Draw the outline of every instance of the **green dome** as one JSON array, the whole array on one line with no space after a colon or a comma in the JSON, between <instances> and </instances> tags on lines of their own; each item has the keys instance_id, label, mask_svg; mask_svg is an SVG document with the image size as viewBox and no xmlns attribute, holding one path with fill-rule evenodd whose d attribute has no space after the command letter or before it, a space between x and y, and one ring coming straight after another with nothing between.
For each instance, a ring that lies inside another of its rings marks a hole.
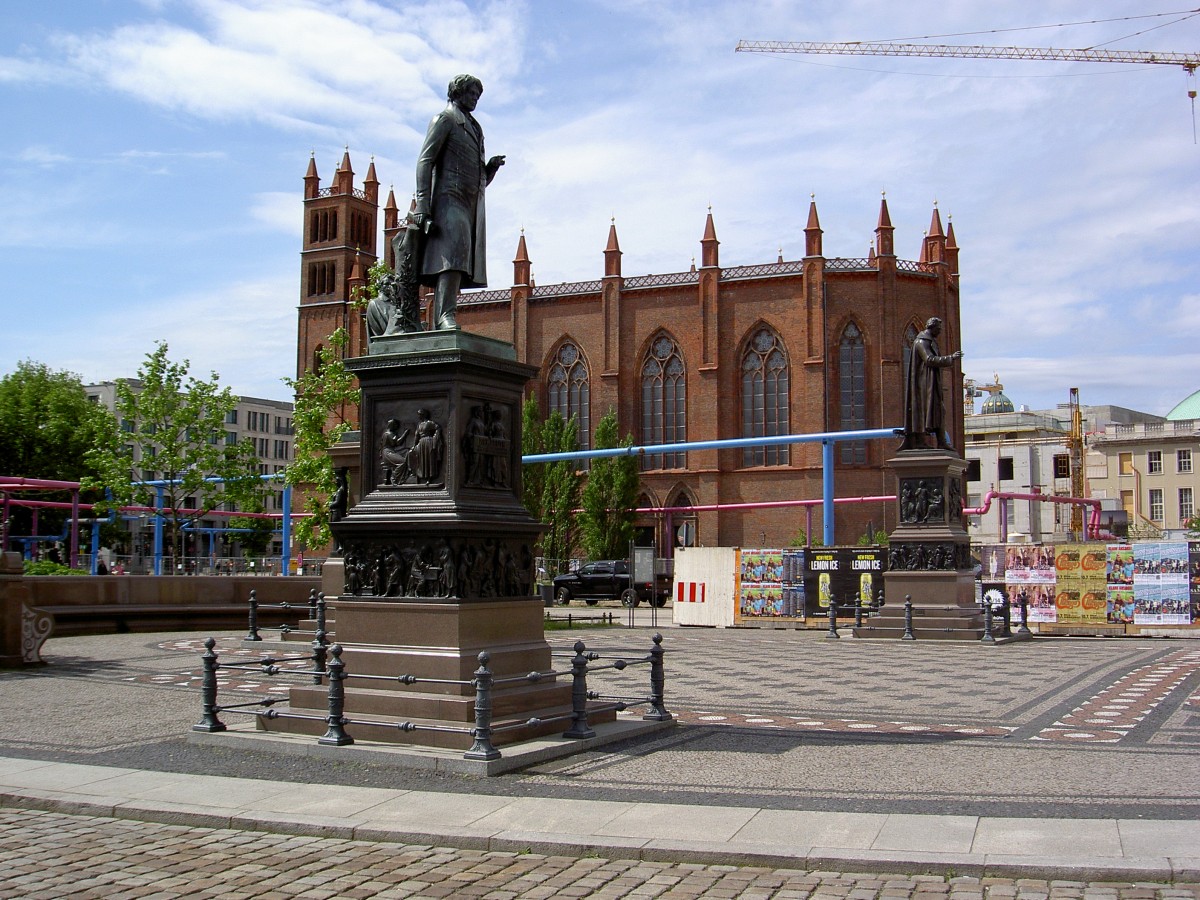
<instances>
[{"instance_id":1,"label":"green dome","mask_svg":"<svg viewBox=\"0 0 1200 900\"><path fill-rule=\"evenodd\" d=\"M1015 408L1013 402L1005 395L998 391L989 395L982 405L980 414L1009 413L1014 412Z\"/></svg>"},{"instance_id":2,"label":"green dome","mask_svg":"<svg viewBox=\"0 0 1200 900\"><path fill-rule=\"evenodd\" d=\"M1167 414L1166 418L1170 421L1178 421L1185 420L1200 419L1200 390L1198 390L1179 403Z\"/></svg>"}]
</instances>

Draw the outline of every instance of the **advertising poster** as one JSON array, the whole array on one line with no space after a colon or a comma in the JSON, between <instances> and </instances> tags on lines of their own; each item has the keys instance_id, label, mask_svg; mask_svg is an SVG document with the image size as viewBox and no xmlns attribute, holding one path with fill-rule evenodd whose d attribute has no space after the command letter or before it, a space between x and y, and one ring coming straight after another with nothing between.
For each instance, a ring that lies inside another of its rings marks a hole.
<instances>
[{"instance_id":1,"label":"advertising poster","mask_svg":"<svg viewBox=\"0 0 1200 900\"><path fill-rule=\"evenodd\" d=\"M738 621L762 619L782 620L787 619L799 620L804 618L803 550L761 549L743 549L740 554L741 564L739 587Z\"/></svg>"},{"instance_id":2,"label":"advertising poster","mask_svg":"<svg viewBox=\"0 0 1200 900\"><path fill-rule=\"evenodd\" d=\"M1034 584L1030 583L1006 583L1006 589L1014 610L1014 621L1020 621L1020 605L1023 597L1028 605L1028 622L1033 623L1053 623L1057 621L1055 598L1055 583Z\"/></svg>"},{"instance_id":3,"label":"advertising poster","mask_svg":"<svg viewBox=\"0 0 1200 900\"><path fill-rule=\"evenodd\" d=\"M854 606L861 596L869 603L871 598L877 597L883 585L885 551L881 548L842 547L838 548L809 548L805 556L805 578L804 583L807 615L827 617L831 593L837 600L839 609L852 616Z\"/></svg>"},{"instance_id":4,"label":"advertising poster","mask_svg":"<svg viewBox=\"0 0 1200 900\"><path fill-rule=\"evenodd\" d=\"M1134 620L1134 610L1135 604L1133 586L1110 585L1108 589L1108 619L1110 623L1125 624L1132 624Z\"/></svg>"},{"instance_id":5,"label":"advertising poster","mask_svg":"<svg viewBox=\"0 0 1200 900\"><path fill-rule=\"evenodd\" d=\"M1194 541L1188 543L1189 551L1189 577L1192 621L1200 620L1200 541Z\"/></svg>"},{"instance_id":6,"label":"advertising poster","mask_svg":"<svg viewBox=\"0 0 1200 900\"><path fill-rule=\"evenodd\" d=\"M1134 623L1138 625L1162 625L1161 592L1161 549L1163 545L1157 542L1138 542L1133 545Z\"/></svg>"},{"instance_id":7,"label":"advertising poster","mask_svg":"<svg viewBox=\"0 0 1200 900\"><path fill-rule=\"evenodd\" d=\"M1187 624L1191 622L1188 582L1189 554L1187 543L1183 541L1161 542L1159 549L1160 616L1161 624L1172 625Z\"/></svg>"},{"instance_id":8,"label":"advertising poster","mask_svg":"<svg viewBox=\"0 0 1200 900\"><path fill-rule=\"evenodd\" d=\"M1104 624L1107 620L1107 590L1106 579L1107 555L1105 546L1094 544L1064 544L1056 547L1055 570L1057 575L1055 600L1056 622L1072 624Z\"/></svg>"},{"instance_id":9,"label":"advertising poster","mask_svg":"<svg viewBox=\"0 0 1200 900\"><path fill-rule=\"evenodd\" d=\"M980 565L981 569L980 576L983 582L1004 582L1006 570L1006 545L1002 544L981 545L979 552Z\"/></svg>"},{"instance_id":10,"label":"advertising poster","mask_svg":"<svg viewBox=\"0 0 1200 900\"><path fill-rule=\"evenodd\" d=\"M1167 625L1180 625L1191 624L1189 591L1187 583L1165 582L1161 586L1161 623Z\"/></svg>"},{"instance_id":11,"label":"advertising poster","mask_svg":"<svg viewBox=\"0 0 1200 900\"><path fill-rule=\"evenodd\" d=\"M1115 624L1128 624L1133 622L1133 578L1134 562L1132 544L1108 544L1107 549L1106 574L1107 592L1108 622Z\"/></svg>"},{"instance_id":12,"label":"advertising poster","mask_svg":"<svg viewBox=\"0 0 1200 900\"><path fill-rule=\"evenodd\" d=\"M1055 580L1055 554L1054 547L1050 545L1008 545L1006 549L1005 581L1010 584L1024 583L1029 584L1053 584Z\"/></svg>"}]
</instances>

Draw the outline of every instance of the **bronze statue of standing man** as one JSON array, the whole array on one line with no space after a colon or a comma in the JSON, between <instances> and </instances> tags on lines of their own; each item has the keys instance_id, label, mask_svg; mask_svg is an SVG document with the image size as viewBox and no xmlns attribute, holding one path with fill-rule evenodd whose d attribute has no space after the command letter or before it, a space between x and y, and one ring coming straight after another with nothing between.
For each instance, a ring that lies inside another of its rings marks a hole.
<instances>
[{"instance_id":1,"label":"bronze statue of standing man","mask_svg":"<svg viewBox=\"0 0 1200 900\"><path fill-rule=\"evenodd\" d=\"M927 321L925 330L918 334L912 346L906 383L905 406L904 441L900 449L915 449L924 446L924 435L932 435L938 449L952 449L944 428L944 402L940 374L942 369L950 367L963 356L961 349L947 356L940 355L937 342L942 326L942 320L934 316Z\"/></svg>"},{"instance_id":2,"label":"bronze statue of standing man","mask_svg":"<svg viewBox=\"0 0 1200 900\"><path fill-rule=\"evenodd\" d=\"M414 224L426 235L420 269L420 283L434 288L434 329L457 329L455 314L460 288L486 287L486 261L484 191L506 159L502 156L485 157L483 131L472 114L483 91L480 80L470 75L458 75L449 83L447 108L432 119L417 162Z\"/></svg>"}]
</instances>

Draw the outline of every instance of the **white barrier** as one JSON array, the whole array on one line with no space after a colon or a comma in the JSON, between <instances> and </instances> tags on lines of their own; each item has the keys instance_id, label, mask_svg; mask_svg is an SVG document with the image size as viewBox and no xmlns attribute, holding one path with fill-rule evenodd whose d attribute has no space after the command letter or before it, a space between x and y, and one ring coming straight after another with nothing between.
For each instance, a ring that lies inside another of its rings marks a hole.
<instances>
[{"instance_id":1,"label":"white barrier","mask_svg":"<svg viewBox=\"0 0 1200 900\"><path fill-rule=\"evenodd\" d=\"M694 625L716 627L730 627L734 625L734 616L737 599L737 548L682 548L677 550L674 559L673 621L677 625Z\"/></svg>"}]
</instances>

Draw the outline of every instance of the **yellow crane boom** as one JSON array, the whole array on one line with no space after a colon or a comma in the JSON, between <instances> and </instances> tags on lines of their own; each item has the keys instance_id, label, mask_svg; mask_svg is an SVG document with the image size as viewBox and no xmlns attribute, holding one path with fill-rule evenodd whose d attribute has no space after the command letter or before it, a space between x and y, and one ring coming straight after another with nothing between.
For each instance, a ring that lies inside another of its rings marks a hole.
<instances>
[{"instance_id":1,"label":"yellow crane boom","mask_svg":"<svg viewBox=\"0 0 1200 900\"><path fill-rule=\"evenodd\" d=\"M1200 66L1200 53L1185 53L1153 51L1037 48L972 45L919 44L884 42L809 42L740 40L735 48L737 52L784 53L830 55L939 57L1072 61L1111 63L1178 65L1190 73Z\"/></svg>"}]
</instances>

